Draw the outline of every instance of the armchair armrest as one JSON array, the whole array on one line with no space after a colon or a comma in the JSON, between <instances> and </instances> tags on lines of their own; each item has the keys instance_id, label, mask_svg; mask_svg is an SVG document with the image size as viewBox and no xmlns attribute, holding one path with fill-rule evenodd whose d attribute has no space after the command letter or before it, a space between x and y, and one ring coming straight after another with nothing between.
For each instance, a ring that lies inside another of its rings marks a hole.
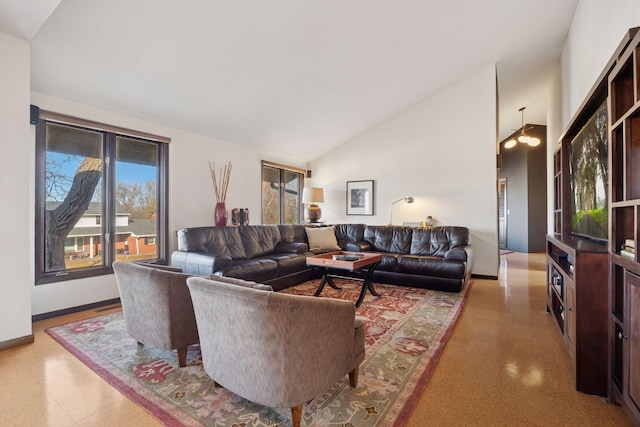
<instances>
[{"instance_id":1,"label":"armchair armrest","mask_svg":"<svg viewBox=\"0 0 640 427\"><path fill-rule=\"evenodd\" d=\"M173 251L171 258L171 265L174 267L181 268L184 273L208 276L222 269L233 265L233 261L231 257L223 255L214 255L197 252L193 252Z\"/></svg>"},{"instance_id":2,"label":"armchair armrest","mask_svg":"<svg viewBox=\"0 0 640 427\"><path fill-rule=\"evenodd\" d=\"M275 251L277 253L286 253L303 254L309 251L309 247L306 243L300 242L282 242L282 241L277 244Z\"/></svg>"},{"instance_id":3,"label":"armchair armrest","mask_svg":"<svg viewBox=\"0 0 640 427\"><path fill-rule=\"evenodd\" d=\"M348 242L345 247L346 251L359 252L371 251L374 250L373 244L372 246L371 243L367 241L360 241L356 242Z\"/></svg>"}]
</instances>

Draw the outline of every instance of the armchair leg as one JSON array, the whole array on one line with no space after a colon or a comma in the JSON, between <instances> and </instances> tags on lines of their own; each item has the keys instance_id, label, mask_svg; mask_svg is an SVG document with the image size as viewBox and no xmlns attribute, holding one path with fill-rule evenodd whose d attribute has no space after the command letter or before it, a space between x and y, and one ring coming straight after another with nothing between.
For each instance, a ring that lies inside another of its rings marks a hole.
<instances>
[{"instance_id":1,"label":"armchair leg","mask_svg":"<svg viewBox=\"0 0 640 427\"><path fill-rule=\"evenodd\" d=\"M354 389L357 385L358 380L359 366L357 366L350 372L349 373L349 379L350 387Z\"/></svg>"},{"instance_id":2,"label":"armchair leg","mask_svg":"<svg viewBox=\"0 0 640 427\"><path fill-rule=\"evenodd\" d=\"M302 404L296 406L291 408L292 424L293 427L300 427L301 423Z\"/></svg>"},{"instance_id":3,"label":"armchair leg","mask_svg":"<svg viewBox=\"0 0 640 427\"><path fill-rule=\"evenodd\" d=\"M187 348L188 347L185 347L177 349L177 353L178 357L179 367L184 367L186 366Z\"/></svg>"}]
</instances>

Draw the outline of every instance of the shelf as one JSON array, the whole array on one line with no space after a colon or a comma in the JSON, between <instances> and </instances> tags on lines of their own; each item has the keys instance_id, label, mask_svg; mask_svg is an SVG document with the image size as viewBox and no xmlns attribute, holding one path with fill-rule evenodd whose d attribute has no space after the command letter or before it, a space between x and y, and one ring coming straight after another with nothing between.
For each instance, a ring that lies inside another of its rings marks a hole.
<instances>
[{"instance_id":1,"label":"shelf","mask_svg":"<svg viewBox=\"0 0 640 427\"><path fill-rule=\"evenodd\" d=\"M626 148L626 176L625 180L626 186L626 199L640 199L640 112L636 111L625 123L626 139L625 150Z\"/></svg>"},{"instance_id":2,"label":"shelf","mask_svg":"<svg viewBox=\"0 0 640 427\"><path fill-rule=\"evenodd\" d=\"M631 107L634 103L634 78L633 57L629 55L629 58L619 67L619 71L615 70L613 71L616 75L611 81L610 86L611 108L612 109L611 114L612 122L618 121Z\"/></svg>"},{"instance_id":3,"label":"shelf","mask_svg":"<svg viewBox=\"0 0 640 427\"><path fill-rule=\"evenodd\" d=\"M611 273L610 300L610 307L611 315L620 322L624 322L624 279L625 271L623 267L619 265L613 265Z\"/></svg>"},{"instance_id":4,"label":"shelf","mask_svg":"<svg viewBox=\"0 0 640 427\"><path fill-rule=\"evenodd\" d=\"M618 256L620 256L619 252L626 240L632 240L637 241L636 230L635 226L636 222L637 211L636 206L630 206L618 207L616 206L611 208L611 218L612 222L611 227L611 251Z\"/></svg>"}]
</instances>

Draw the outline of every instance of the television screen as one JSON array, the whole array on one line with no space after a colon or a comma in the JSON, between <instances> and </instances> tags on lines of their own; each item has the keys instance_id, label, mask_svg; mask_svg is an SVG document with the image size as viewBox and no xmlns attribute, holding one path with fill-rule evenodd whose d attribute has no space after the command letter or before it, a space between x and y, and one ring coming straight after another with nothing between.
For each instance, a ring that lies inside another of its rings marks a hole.
<instances>
[{"instance_id":1,"label":"television screen","mask_svg":"<svg viewBox=\"0 0 640 427\"><path fill-rule=\"evenodd\" d=\"M608 240L608 206L607 129L607 107L605 101L571 142L569 159L570 167L570 194L572 198L570 205L572 222L572 233L583 236L601 240Z\"/></svg>"}]
</instances>

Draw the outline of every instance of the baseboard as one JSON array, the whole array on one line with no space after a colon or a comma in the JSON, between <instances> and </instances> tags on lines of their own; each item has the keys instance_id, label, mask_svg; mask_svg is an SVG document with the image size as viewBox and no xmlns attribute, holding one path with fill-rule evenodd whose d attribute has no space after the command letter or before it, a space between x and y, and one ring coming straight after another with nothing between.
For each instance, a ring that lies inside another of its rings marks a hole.
<instances>
[{"instance_id":1,"label":"baseboard","mask_svg":"<svg viewBox=\"0 0 640 427\"><path fill-rule=\"evenodd\" d=\"M498 276L496 275L487 275L473 274L472 272L471 277L472 278L482 279L493 280L498 280Z\"/></svg>"},{"instance_id":2,"label":"baseboard","mask_svg":"<svg viewBox=\"0 0 640 427\"><path fill-rule=\"evenodd\" d=\"M6 341L0 343L0 351L3 351L12 348L27 344L30 344L34 342L34 334L29 335L18 338Z\"/></svg>"},{"instance_id":3,"label":"baseboard","mask_svg":"<svg viewBox=\"0 0 640 427\"><path fill-rule=\"evenodd\" d=\"M112 299L103 301L65 309L55 311L36 315L32 315L32 322L43 320L64 315L92 309L99 308L116 304L120 304L120 298L116 298Z\"/></svg>"}]
</instances>

